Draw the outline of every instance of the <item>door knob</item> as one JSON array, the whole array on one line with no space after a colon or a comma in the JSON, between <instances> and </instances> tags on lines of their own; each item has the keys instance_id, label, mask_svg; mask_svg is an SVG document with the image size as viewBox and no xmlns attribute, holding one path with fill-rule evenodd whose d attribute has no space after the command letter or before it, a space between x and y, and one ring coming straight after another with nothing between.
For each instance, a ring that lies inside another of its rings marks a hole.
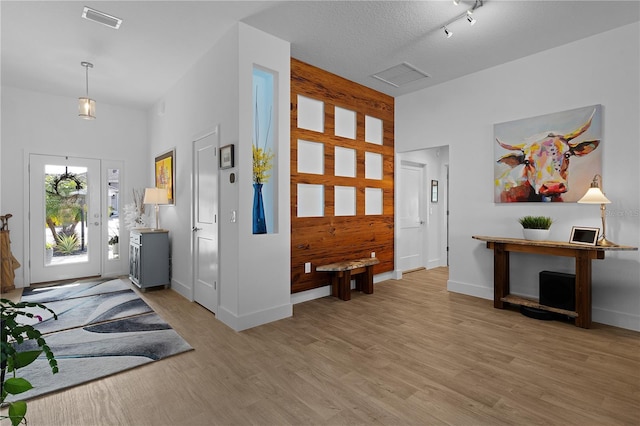
<instances>
[{"instance_id":1,"label":"door knob","mask_svg":"<svg viewBox=\"0 0 640 426\"><path fill-rule=\"evenodd\" d=\"M196 232L202 229L203 228L199 228L194 226L193 228L192 226L192 231L195 232Z\"/></svg>"}]
</instances>

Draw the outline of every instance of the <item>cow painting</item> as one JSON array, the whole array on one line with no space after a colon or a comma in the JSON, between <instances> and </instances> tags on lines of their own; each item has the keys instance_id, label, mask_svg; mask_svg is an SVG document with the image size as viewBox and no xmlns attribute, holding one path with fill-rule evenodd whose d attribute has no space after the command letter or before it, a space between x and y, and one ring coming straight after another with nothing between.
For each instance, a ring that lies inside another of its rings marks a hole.
<instances>
[{"instance_id":1,"label":"cow painting","mask_svg":"<svg viewBox=\"0 0 640 426\"><path fill-rule=\"evenodd\" d=\"M563 195L569 191L569 176L571 159L587 156L596 150L602 141L598 138L586 137L599 106L593 106L586 121L575 123L569 132L547 131L531 135L514 144L496 137L496 142L502 149L503 154L496 159L497 164L495 182L496 189L494 201L503 203L520 202L564 202ZM588 176L592 176L599 171L591 168L583 172ZM581 196L586 189L581 189Z\"/></svg>"}]
</instances>

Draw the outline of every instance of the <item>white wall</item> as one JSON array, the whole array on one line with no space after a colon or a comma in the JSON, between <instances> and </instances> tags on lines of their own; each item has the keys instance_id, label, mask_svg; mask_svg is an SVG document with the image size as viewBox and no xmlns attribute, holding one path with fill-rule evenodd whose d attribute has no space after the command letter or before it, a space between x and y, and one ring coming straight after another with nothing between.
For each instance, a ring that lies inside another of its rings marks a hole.
<instances>
[{"instance_id":1,"label":"white wall","mask_svg":"<svg viewBox=\"0 0 640 426\"><path fill-rule=\"evenodd\" d=\"M176 151L176 205L161 208L162 227L170 231L172 250L172 288L193 301L193 280L191 266L191 143L198 136L218 126L220 130L220 146L235 144L235 168L221 170L219 178L219 297L218 318L237 331L292 315L290 287L289 164L289 79L290 55L288 43L241 23L233 26L173 88L163 97L149 114L151 157L174 147ZM252 156L251 152L252 106L252 68L254 63L278 72L279 120L278 148L279 198L279 234L254 235L252 233ZM232 210L237 212L237 220L234 224L230 220ZM149 167L148 182L153 182L153 170ZM236 175L236 183L230 183L229 177L232 172Z\"/></svg>"},{"instance_id":2,"label":"white wall","mask_svg":"<svg viewBox=\"0 0 640 426\"><path fill-rule=\"evenodd\" d=\"M238 184L238 231L240 264L238 270L238 303L235 329L243 329L292 315L291 290L290 244L291 240L290 211L290 44L242 23L239 25L240 39L239 48L240 52L239 65L240 82L239 91L240 142L238 146L239 171ZM253 104L252 85L254 64L276 73L276 94L274 120L277 124L274 130L274 141L276 156L272 179L277 177L276 202L275 214L278 224L276 233L252 235L252 204L253 200L252 161L252 142Z\"/></svg>"},{"instance_id":3,"label":"white wall","mask_svg":"<svg viewBox=\"0 0 640 426\"><path fill-rule=\"evenodd\" d=\"M22 265L26 264L28 246L27 242L25 202L28 198L28 175L25 168L30 154L65 155L78 157L124 161L125 166L124 175L125 185L122 189L123 203L132 202L131 188L143 186L147 167L150 163L147 154L147 139L146 118L143 111L106 104L97 100L97 119L89 121L77 117L77 98L64 97L3 86L2 91L1 169L0 192L2 214L12 213L10 224L13 253ZM22 287L27 284L25 276L26 268L22 267L16 271L16 287ZM121 256L120 273L126 274L128 266L126 256ZM128 235L125 231L122 241L128 241Z\"/></svg>"},{"instance_id":4,"label":"white wall","mask_svg":"<svg viewBox=\"0 0 640 426\"><path fill-rule=\"evenodd\" d=\"M396 151L404 152L447 144L450 148L450 269L449 290L489 299L493 298L493 253L482 243L472 239L472 235L521 237L521 229L516 219L525 214L545 214L555 218L550 239L567 241L572 225L600 227L599 206L573 204L493 204L493 124L596 104L603 104L603 176L605 193L612 202L608 207L607 237L620 244L640 246L640 195L637 187L639 182L640 132L638 121L640 114L640 45L640 24L635 23L414 93L396 98ZM636 252L607 252L606 260L593 260L593 321L640 331L640 254ZM544 269L573 273L573 258L511 254L511 287L514 294L537 296L537 273Z\"/></svg>"},{"instance_id":5,"label":"white wall","mask_svg":"<svg viewBox=\"0 0 640 426\"><path fill-rule=\"evenodd\" d=\"M220 145L237 144L238 138L237 94L238 80L237 66L238 56L237 48L238 40L237 31L228 31L200 60L148 113L149 129L149 161L160 153L175 148L175 205L160 207L161 227L170 231L172 259L172 277L171 288L193 301L191 242L192 234L191 190L192 168L192 142L219 125ZM223 205L234 205L234 191L228 185L228 174L236 169L221 171L220 180L220 261L225 263L225 268L220 269L220 281L229 282L234 275L228 275L235 267L227 267L236 257L234 250L237 232L233 224L227 223ZM147 186L154 186L154 167L147 167ZM220 299L227 299L226 286L221 289Z\"/></svg>"}]
</instances>

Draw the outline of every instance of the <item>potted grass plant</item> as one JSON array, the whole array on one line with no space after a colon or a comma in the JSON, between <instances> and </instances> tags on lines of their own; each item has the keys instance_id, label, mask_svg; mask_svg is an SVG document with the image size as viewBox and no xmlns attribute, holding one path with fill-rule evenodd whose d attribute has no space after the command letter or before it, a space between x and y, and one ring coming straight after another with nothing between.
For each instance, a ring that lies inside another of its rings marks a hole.
<instances>
[{"instance_id":1,"label":"potted grass plant","mask_svg":"<svg viewBox=\"0 0 640 426\"><path fill-rule=\"evenodd\" d=\"M542 216L524 216L518 219L523 228L523 234L525 239L539 241L547 240L550 232L550 228L553 222L552 217Z\"/></svg>"}]
</instances>

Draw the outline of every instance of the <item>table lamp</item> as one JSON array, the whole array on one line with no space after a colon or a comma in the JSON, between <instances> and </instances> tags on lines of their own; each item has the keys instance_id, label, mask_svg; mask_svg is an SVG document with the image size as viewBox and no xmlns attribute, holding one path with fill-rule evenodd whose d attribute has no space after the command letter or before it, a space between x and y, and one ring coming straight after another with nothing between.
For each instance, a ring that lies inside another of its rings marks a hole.
<instances>
[{"instance_id":1,"label":"table lamp","mask_svg":"<svg viewBox=\"0 0 640 426\"><path fill-rule=\"evenodd\" d=\"M159 225L159 204L168 204L168 197L167 190L162 188L146 188L143 201L144 204L155 204L155 210L156 226L154 230L160 230Z\"/></svg>"},{"instance_id":2,"label":"table lamp","mask_svg":"<svg viewBox=\"0 0 640 426\"><path fill-rule=\"evenodd\" d=\"M606 239L606 204L612 203L604 194L601 189L602 183L602 175L596 174L593 179L589 189L581 199L577 201L578 203L591 204L600 204L602 227L602 233L597 243L598 246L609 247L614 247L619 245Z\"/></svg>"}]
</instances>

